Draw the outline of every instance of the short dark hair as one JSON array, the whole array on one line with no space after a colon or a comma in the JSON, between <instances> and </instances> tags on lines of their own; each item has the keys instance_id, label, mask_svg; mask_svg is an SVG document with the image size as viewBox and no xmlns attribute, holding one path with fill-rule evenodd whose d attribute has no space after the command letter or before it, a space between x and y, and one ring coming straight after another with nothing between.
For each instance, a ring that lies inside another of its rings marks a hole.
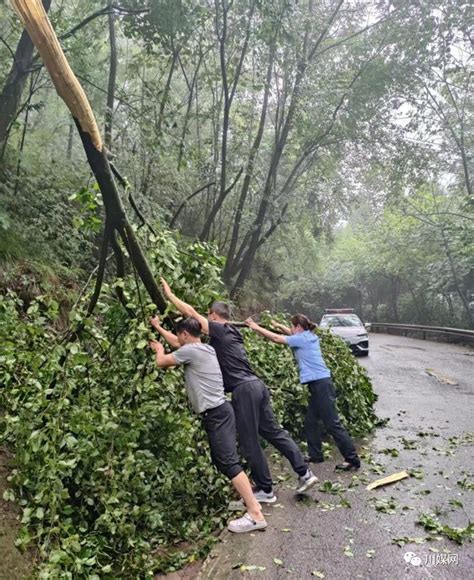
<instances>
[{"instance_id":1,"label":"short dark hair","mask_svg":"<svg viewBox=\"0 0 474 580\"><path fill-rule=\"evenodd\" d=\"M308 319L309 318L302 314L297 314L293 316L292 315L291 321L293 325L295 327L299 325L300 326L306 331L307 330L312 330L317 327L317 325Z\"/></svg>"},{"instance_id":2,"label":"short dark hair","mask_svg":"<svg viewBox=\"0 0 474 580\"><path fill-rule=\"evenodd\" d=\"M221 301L216 301L211 304L209 311L217 315L226 320L230 320L230 309L228 304Z\"/></svg>"},{"instance_id":3,"label":"short dark hair","mask_svg":"<svg viewBox=\"0 0 474 580\"><path fill-rule=\"evenodd\" d=\"M199 321L194 317L189 317L179 321L176 326L176 331L178 334L186 331L192 336L199 337L201 332L201 325Z\"/></svg>"}]
</instances>

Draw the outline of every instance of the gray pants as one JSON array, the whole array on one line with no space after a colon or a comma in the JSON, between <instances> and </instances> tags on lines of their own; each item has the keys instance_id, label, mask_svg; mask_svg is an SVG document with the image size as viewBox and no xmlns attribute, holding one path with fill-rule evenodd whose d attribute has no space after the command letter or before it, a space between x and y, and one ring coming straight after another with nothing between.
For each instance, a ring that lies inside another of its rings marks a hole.
<instances>
[{"instance_id":1,"label":"gray pants","mask_svg":"<svg viewBox=\"0 0 474 580\"><path fill-rule=\"evenodd\" d=\"M242 454L245 458L250 468L253 480L256 486L266 492L271 491L273 484L267 460L260 443L260 436L271 444L289 460L295 472L300 476L304 475L308 469L300 450L288 433L278 424L273 413L268 389L260 379L256 378L240 384L232 390L232 403L235 414L239 446Z\"/></svg>"}]
</instances>

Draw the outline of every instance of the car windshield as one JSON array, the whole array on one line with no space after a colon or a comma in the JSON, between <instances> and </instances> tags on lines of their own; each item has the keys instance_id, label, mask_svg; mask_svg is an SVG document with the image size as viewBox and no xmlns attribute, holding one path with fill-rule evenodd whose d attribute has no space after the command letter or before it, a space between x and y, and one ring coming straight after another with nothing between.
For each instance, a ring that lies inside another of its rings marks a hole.
<instances>
[{"instance_id":1,"label":"car windshield","mask_svg":"<svg viewBox=\"0 0 474 580\"><path fill-rule=\"evenodd\" d=\"M352 314L347 315L324 316L322 320L320 326L325 327L341 327L362 326L362 322L360 320L357 315Z\"/></svg>"}]
</instances>

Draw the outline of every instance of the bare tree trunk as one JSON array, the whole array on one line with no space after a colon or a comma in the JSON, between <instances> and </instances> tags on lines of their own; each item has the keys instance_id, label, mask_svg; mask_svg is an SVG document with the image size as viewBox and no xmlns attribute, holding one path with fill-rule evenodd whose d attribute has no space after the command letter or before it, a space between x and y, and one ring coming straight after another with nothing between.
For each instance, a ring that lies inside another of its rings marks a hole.
<instances>
[{"instance_id":1,"label":"bare tree trunk","mask_svg":"<svg viewBox=\"0 0 474 580\"><path fill-rule=\"evenodd\" d=\"M263 192L257 214L251 229L252 233L246 240L247 248L243 251L242 245L238 253L242 257L239 263L239 272L230 294L234 296L239 292L249 275L258 249L261 244L261 238L268 209L270 205L271 196L275 186L278 168L292 126L296 108L300 98L301 85L308 66L316 54L319 47L329 30L343 4L343 0L339 0L337 4L310 50L309 46L309 30L305 32L301 54L298 60L295 78L291 92L291 96L285 120L281 122L281 129L275 142ZM308 10L313 9L311 1ZM267 233L264 238L268 238Z\"/></svg>"},{"instance_id":2,"label":"bare tree trunk","mask_svg":"<svg viewBox=\"0 0 474 580\"><path fill-rule=\"evenodd\" d=\"M105 133L104 137L105 145L110 152L112 148L112 132L115 92L117 68L117 51L115 29L115 15L113 11L113 1L109 0L110 11L108 15L110 49L110 61L107 96L107 103L105 117Z\"/></svg>"},{"instance_id":3,"label":"bare tree trunk","mask_svg":"<svg viewBox=\"0 0 474 580\"><path fill-rule=\"evenodd\" d=\"M161 143L165 107L168 101L172 80L176 65L179 55L179 51L173 47L173 53L168 74L159 107L158 118L156 121L156 131L158 146L159 147ZM152 149L148 154L148 159L144 173L141 188L143 196L148 193L149 187L151 182L153 165L155 161L154 151Z\"/></svg>"},{"instance_id":4,"label":"bare tree trunk","mask_svg":"<svg viewBox=\"0 0 474 580\"><path fill-rule=\"evenodd\" d=\"M423 305L420 305L418 298L415 291L413 287L408 281L409 280L405 280L405 282L409 290L413 300L414 305L416 309L418 316L418 322L424 324L422 323L426 323L425 318L425 310L426 310Z\"/></svg>"},{"instance_id":5,"label":"bare tree trunk","mask_svg":"<svg viewBox=\"0 0 474 580\"><path fill-rule=\"evenodd\" d=\"M216 32L219 42L219 52L222 81L224 100L224 107L222 127L221 156L221 167L219 193L208 215L199 239L208 240L214 220L229 192L226 186L227 162L227 146L229 127L230 111L237 86L241 73L243 63L247 52L250 36L251 24L253 17L256 4L255 0L252 3L249 12L245 37L244 41L232 82L229 84L225 50L227 41L227 18L229 7L222 1L222 27L219 31L218 14L219 14L218 5L218 1L215 0L216 12Z\"/></svg>"},{"instance_id":6,"label":"bare tree trunk","mask_svg":"<svg viewBox=\"0 0 474 580\"><path fill-rule=\"evenodd\" d=\"M69 124L69 129L67 147L67 158L69 161L72 157L73 136L74 134L74 122L71 120Z\"/></svg>"},{"instance_id":7,"label":"bare tree trunk","mask_svg":"<svg viewBox=\"0 0 474 580\"><path fill-rule=\"evenodd\" d=\"M33 59L34 45L29 36L27 31L23 30L14 55L12 66L8 75L0 96L0 148L4 151L4 144L8 137L11 124L15 117L20 104L21 98L27 78L29 74ZM43 0L43 6L46 13L48 12L51 4L51 0Z\"/></svg>"},{"instance_id":8,"label":"bare tree trunk","mask_svg":"<svg viewBox=\"0 0 474 580\"><path fill-rule=\"evenodd\" d=\"M469 307L469 302L467 298L466 293L461 287L461 283L458 276L451 251L449 245L448 239L445 232L444 228L441 228L441 232L443 241L443 245L447 256L451 272L453 279L454 285L463 305L465 311L467 315L467 318L471 326L473 325L473 319L471 311Z\"/></svg>"},{"instance_id":9,"label":"bare tree trunk","mask_svg":"<svg viewBox=\"0 0 474 580\"><path fill-rule=\"evenodd\" d=\"M165 107L168 101L173 75L178 61L179 53L179 49L177 49L173 46L172 50L173 50L171 62L170 67L167 78L162 97L160 104L158 120L156 131L159 140L161 140L163 122L164 120L164 113Z\"/></svg>"},{"instance_id":10,"label":"bare tree trunk","mask_svg":"<svg viewBox=\"0 0 474 580\"><path fill-rule=\"evenodd\" d=\"M182 161L184 154L186 134L188 129L189 120L194 99L194 90L196 86L198 74L199 72L204 55L201 50L199 57L198 62L194 71L192 80L189 86L189 92L187 105L180 141L179 146L178 153L177 168L179 172L182 167Z\"/></svg>"},{"instance_id":11,"label":"bare tree trunk","mask_svg":"<svg viewBox=\"0 0 474 580\"><path fill-rule=\"evenodd\" d=\"M265 86L259 124L256 136L251 148L248 160L241 192L235 216L229 249L227 253L227 259L224 271L224 278L228 284L231 278L231 273L234 262L235 254L238 242L242 217L254 169L255 162L263 136L266 119L275 52L275 46L271 45L269 51L269 59L267 69Z\"/></svg>"},{"instance_id":12,"label":"bare tree trunk","mask_svg":"<svg viewBox=\"0 0 474 580\"><path fill-rule=\"evenodd\" d=\"M398 301L399 289L400 285L400 281L398 276L391 276L391 296L392 310L395 322L399 322Z\"/></svg>"}]
</instances>

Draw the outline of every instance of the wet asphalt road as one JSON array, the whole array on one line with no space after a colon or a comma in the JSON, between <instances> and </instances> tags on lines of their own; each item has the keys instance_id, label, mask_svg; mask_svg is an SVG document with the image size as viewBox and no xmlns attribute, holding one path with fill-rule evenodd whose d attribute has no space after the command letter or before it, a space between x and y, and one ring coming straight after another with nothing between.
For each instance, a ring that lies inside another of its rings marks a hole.
<instances>
[{"instance_id":1,"label":"wet asphalt road","mask_svg":"<svg viewBox=\"0 0 474 580\"><path fill-rule=\"evenodd\" d=\"M391 419L386 427L378 429L373 437L359 442L364 468L356 474L335 474L333 465L341 459L336 449L332 451L332 458L314 469L321 482L299 501L295 494L296 480L286 461L273 454L273 476L280 481L276 488L278 503L264 509L270 526L266 531L237 536L226 532L207 560L200 574L201 579L226 579L254 577L264 579L294 578L301 579L323 577L333 580L360 578L370 579L429 578L466 579L474 577L474 550L472 542L461 546L443 536L429 533L417 523L420 514L436 514L441 523L463 528L474 519L473 495L474 472L473 441L474 350L465 347L372 333L370 358L359 360L368 369L379 397L377 415ZM395 484L371 491L365 489L366 483L404 469L412 471L413 476ZM340 485L330 493L319 490L323 481ZM241 569L241 565L260 568L247 571ZM406 552L415 564L404 560Z\"/></svg>"}]
</instances>

